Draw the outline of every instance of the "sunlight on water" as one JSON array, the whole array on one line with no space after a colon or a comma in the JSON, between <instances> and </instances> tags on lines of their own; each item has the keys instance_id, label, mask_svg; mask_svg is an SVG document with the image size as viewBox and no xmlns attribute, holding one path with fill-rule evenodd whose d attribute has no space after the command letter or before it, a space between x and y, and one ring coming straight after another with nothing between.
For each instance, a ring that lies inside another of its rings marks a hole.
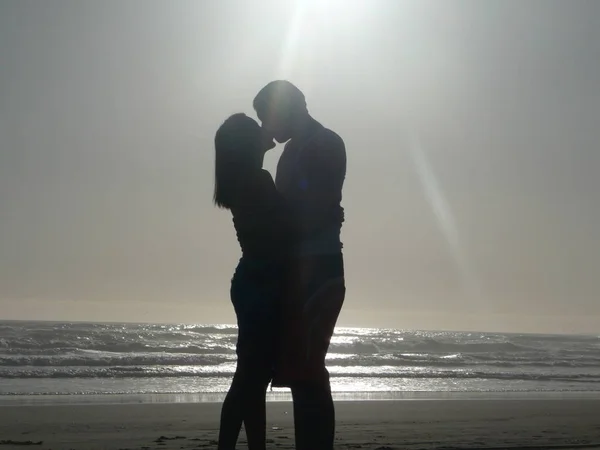
<instances>
[{"instance_id":1,"label":"sunlight on water","mask_svg":"<svg viewBox=\"0 0 600 450\"><path fill-rule=\"evenodd\" d=\"M0 322L0 395L67 394L196 394L226 391L235 369L236 327L220 325L84 324L78 323ZM357 328L338 328L332 340L327 360L334 392L569 392L600 391L600 340L595 336L555 336L417 331Z\"/></svg>"}]
</instances>

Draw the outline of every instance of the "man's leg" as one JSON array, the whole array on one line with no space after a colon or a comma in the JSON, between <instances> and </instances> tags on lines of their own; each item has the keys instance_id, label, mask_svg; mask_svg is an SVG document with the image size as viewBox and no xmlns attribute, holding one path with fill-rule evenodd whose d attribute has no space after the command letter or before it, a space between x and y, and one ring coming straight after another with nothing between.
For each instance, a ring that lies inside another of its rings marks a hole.
<instances>
[{"instance_id":1,"label":"man's leg","mask_svg":"<svg viewBox=\"0 0 600 450\"><path fill-rule=\"evenodd\" d=\"M218 450L235 450L236 445L243 421L245 427L249 450L265 450L266 417L265 400L267 387L270 379L270 372L268 368L264 369L260 367L260 362L253 361L247 362L241 361L238 365L229 391L222 406L218 446Z\"/></svg>"},{"instance_id":2,"label":"man's leg","mask_svg":"<svg viewBox=\"0 0 600 450\"><path fill-rule=\"evenodd\" d=\"M306 375L291 385L293 399L296 434L296 450L332 450L335 436L335 413L330 384L330 377L325 365L325 359L333 332L344 301L345 286L342 254L314 258L309 271L308 282L305 286L305 301L303 302L304 332L306 346L305 365Z\"/></svg>"},{"instance_id":3,"label":"man's leg","mask_svg":"<svg viewBox=\"0 0 600 450\"><path fill-rule=\"evenodd\" d=\"M333 450L335 435L335 411L330 386L328 374L325 370L325 377L319 382L300 382L291 387L294 407L294 417L296 450Z\"/></svg>"}]
</instances>

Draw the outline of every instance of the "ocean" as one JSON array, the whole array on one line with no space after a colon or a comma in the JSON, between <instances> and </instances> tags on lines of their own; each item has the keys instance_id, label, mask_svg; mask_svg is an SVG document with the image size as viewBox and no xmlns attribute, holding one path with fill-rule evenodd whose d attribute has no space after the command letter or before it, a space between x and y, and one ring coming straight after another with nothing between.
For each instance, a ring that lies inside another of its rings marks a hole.
<instances>
[{"instance_id":1,"label":"ocean","mask_svg":"<svg viewBox=\"0 0 600 450\"><path fill-rule=\"evenodd\" d=\"M0 322L0 397L5 398L34 398L31 396L140 395L155 394L194 395L201 399L219 399L227 389L235 368L236 327L227 325L142 324L32 322ZM413 393L533 393L537 392L600 393L600 337L459 332L414 331L391 329L338 328L333 338L327 362L332 379L332 387L337 395L373 394L378 399ZM276 389L272 396L287 391Z\"/></svg>"}]
</instances>

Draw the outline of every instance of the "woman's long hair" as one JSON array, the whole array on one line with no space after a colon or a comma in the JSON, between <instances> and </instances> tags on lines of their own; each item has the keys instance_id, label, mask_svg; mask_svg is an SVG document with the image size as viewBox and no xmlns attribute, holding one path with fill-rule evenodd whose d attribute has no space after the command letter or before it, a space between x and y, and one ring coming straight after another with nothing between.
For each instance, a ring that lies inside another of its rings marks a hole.
<instances>
[{"instance_id":1,"label":"woman's long hair","mask_svg":"<svg viewBox=\"0 0 600 450\"><path fill-rule=\"evenodd\" d=\"M242 113L237 113L227 118L217 131L215 137L215 177L213 201L217 207L230 209L235 201L236 187L240 186L240 181L253 169L260 169L258 154L260 150L261 140L260 127L254 120Z\"/></svg>"}]
</instances>

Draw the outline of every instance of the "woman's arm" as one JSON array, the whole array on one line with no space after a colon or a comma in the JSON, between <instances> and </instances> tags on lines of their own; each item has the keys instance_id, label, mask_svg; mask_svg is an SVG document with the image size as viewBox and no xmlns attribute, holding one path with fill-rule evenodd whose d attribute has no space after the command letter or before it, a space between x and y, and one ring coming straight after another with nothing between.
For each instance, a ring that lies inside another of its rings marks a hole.
<instances>
[{"instance_id":1,"label":"woman's arm","mask_svg":"<svg viewBox=\"0 0 600 450\"><path fill-rule=\"evenodd\" d=\"M263 169L261 176L261 190L262 202L268 212L265 217L271 222L267 225L273 230L273 234L277 236L284 237L286 241L297 241L299 237L299 230L297 217L295 217L283 196L278 191L271 175L268 171Z\"/></svg>"}]
</instances>

